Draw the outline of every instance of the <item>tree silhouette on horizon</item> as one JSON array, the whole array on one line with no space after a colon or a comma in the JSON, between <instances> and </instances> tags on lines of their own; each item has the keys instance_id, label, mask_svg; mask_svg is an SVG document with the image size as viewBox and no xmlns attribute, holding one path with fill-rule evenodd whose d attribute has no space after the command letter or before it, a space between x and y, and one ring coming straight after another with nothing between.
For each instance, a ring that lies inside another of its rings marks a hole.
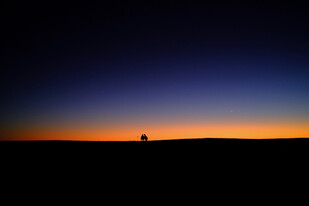
<instances>
[{"instance_id":1,"label":"tree silhouette on horizon","mask_svg":"<svg viewBox=\"0 0 309 206\"><path fill-rule=\"evenodd\" d=\"M146 134L142 134L141 137L141 141L148 141L148 138Z\"/></svg>"}]
</instances>

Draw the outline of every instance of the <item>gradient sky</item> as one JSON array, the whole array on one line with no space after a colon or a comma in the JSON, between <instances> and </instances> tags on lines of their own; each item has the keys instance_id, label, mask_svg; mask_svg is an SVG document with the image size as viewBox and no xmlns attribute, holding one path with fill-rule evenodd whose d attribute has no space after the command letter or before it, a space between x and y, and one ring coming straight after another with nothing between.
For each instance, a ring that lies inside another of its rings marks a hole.
<instances>
[{"instance_id":1,"label":"gradient sky","mask_svg":"<svg viewBox=\"0 0 309 206\"><path fill-rule=\"evenodd\" d=\"M254 2L230 1L216 1L216 3L203 3L172 1L157 2L145 1L137 1L110 3L88 2L60 3L44 1L44 3L3 3L1 17L2 32L0 42L1 46L0 71L1 88L0 117L0 140L46 140L50 139L91 140L136 140L142 133L146 133L150 140L161 139L217 137L234 138L268 138L309 137L309 42L308 13L304 5L286 4L281 1Z\"/></svg>"}]
</instances>

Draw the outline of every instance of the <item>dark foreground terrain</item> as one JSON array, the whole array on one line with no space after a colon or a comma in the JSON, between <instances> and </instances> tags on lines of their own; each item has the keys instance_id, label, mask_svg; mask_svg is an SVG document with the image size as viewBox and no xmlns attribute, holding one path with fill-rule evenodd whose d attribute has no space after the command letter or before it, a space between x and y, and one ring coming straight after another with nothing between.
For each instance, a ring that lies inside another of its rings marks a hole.
<instances>
[{"instance_id":1,"label":"dark foreground terrain","mask_svg":"<svg viewBox=\"0 0 309 206\"><path fill-rule=\"evenodd\" d=\"M117 194L121 190L125 190L125 193L138 194L142 191L144 193L152 189L168 196L171 191L198 191L204 195L206 190L220 194L225 190L237 192L236 188L241 184L242 191L251 192L246 188L263 188L263 191L269 190L270 195L273 191L270 185L275 185L283 190L287 190L286 184L303 183L308 173L307 165L309 153L309 138L294 139L248 140L240 139L200 139L135 142L88 142L66 141L35 141L13 142L0 142L1 164L2 171L18 180L27 181L27 185L31 185L33 180L32 175L46 186L46 181L58 188L65 190L62 185L69 185L77 190L93 188L110 191ZM84 186L90 183L97 186Z\"/></svg>"},{"instance_id":2,"label":"dark foreground terrain","mask_svg":"<svg viewBox=\"0 0 309 206\"><path fill-rule=\"evenodd\" d=\"M241 139L193 139L138 142L99 142L77 141L40 141L0 142L0 150L2 162L6 161L19 165L25 165L25 169L32 165L40 167L44 165L50 168L57 168L61 171L70 168L79 168L77 172L85 170L106 172L136 175L145 175L156 174L167 175L169 170L176 172L190 171L194 173L204 171L201 173L216 171L215 173L244 173L256 172L262 168L266 172L273 168L277 168L279 173L285 172L290 170L305 171L298 168L306 168L309 155L309 139L305 138L298 138L296 139L271 139L263 140Z\"/></svg>"},{"instance_id":3,"label":"dark foreground terrain","mask_svg":"<svg viewBox=\"0 0 309 206\"><path fill-rule=\"evenodd\" d=\"M126 142L106 142L84 141L8 141L0 142L1 151L6 153L6 156L17 155L21 157L31 155L39 157L44 155L52 157L62 156L66 157L70 156L74 157L97 158L101 160L114 158L125 159L137 159L158 158L162 157L169 158L191 158L196 159L203 158L207 159L225 157L223 158L236 157L244 158L251 157L261 157L265 156L274 157L288 157L305 155L309 154L309 138L281 139L268 139L264 140L246 139L221 139L207 138L205 139L191 139L169 140L141 142L130 141Z\"/></svg>"}]
</instances>

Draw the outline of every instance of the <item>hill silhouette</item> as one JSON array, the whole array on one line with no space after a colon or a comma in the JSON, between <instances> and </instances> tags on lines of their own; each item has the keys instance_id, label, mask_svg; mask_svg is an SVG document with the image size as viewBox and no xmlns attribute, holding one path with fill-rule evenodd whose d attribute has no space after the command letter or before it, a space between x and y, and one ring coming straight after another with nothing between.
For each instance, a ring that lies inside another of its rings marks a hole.
<instances>
[{"instance_id":1,"label":"hill silhouette","mask_svg":"<svg viewBox=\"0 0 309 206\"><path fill-rule=\"evenodd\" d=\"M25 171L25 168L38 168L37 172L45 168L45 171L53 171L53 174L59 172L70 171L70 175L77 173L81 176L85 175L90 178L94 173L98 176L109 177L116 177L122 181L133 180L129 185L134 185L136 180L142 180L151 185L155 185L156 181L165 179L172 180L176 183L186 180L191 182L192 178L197 182L205 178L207 183L212 182L219 187L220 185L215 184L218 180L230 182L232 180L234 185L238 185L238 180L246 175L250 176L250 181L254 180L258 181L256 175L264 174L269 175L287 173L291 170L296 171L305 171L307 159L309 152L309 138L253 140L251 139L217 139L208 138L204 139L186 139L139 142L130 141L126 142L103 142L81 141L12 141L0 142L0 155L3 157L1 162L8 162L18 166L18 172ZM276 173L269 173L272 169ZM80 178L76 176L76 181Z\"/></svg>"},{"instance_id":2,"label":"hill silhouette","mask_svg":"<svg viewBox=\"0 0 309 206\"><path fill-rule=\"evenodd\" d=\"M144 142L140 141L4 141L0 142L1 151L10 151L11 154L13 149L17 153L28 154L32 153L37 154L56 155L67 154L81 156L79 155L100 157L102 156L111 158L116 157L122 158L135 157L142 157L144 153L144 157L159 156L167 156L172 155L177 157L184 156L193 156L197 158L201 156L221 157L251 155L257 156L268 155L282 156L287 155L299 154L307 155L307 152L309 144L309 138L272 139L256 139L206 138L201 139L184 139L160 140Z\"/></svg>"},{"instance_id":3,"label":"hill silhouette","mask_svg":"<svg viewBox=\"0 0 309 206\"><path fill-rule=\"evenodd\" d=\"M254 139L232 138L198 138L178 139L156 140L151 140L147 142L139 141L85 141L63 140L44 140L10 141L0 141L0 145L12 145L16 146L21 145L33 146L40 145L67 145L89 145L96 146L94 145L103 146L122 146L127 145L125 146L144 145L154 145L158 146L169 145L193 145L197 146L204 145L202 146L213 145L219 145L223 146L227 144L232 145L240 145L238 146L247 145L255 146L260 145L297 145L299 146L303 144L309 143L309 137L300 137L298 138L281 138L259 139Z\"/></svg>"}]
</instances>

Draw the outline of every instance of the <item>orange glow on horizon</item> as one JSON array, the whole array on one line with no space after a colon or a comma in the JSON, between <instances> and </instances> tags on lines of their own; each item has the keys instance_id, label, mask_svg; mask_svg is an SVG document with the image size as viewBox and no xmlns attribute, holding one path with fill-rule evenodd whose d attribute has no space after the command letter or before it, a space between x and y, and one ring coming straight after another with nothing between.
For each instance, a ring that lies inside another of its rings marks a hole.
<instances>
[{"instance_id":1,"label":"orange glow on horizon","mask_svg":"<svg viewBox=\"0 0 309 206\"><path fill-rule=\"evenodd\" d=\"M53 127L29 128L19 129L19 131L9 134L5 137L1 138L1 140L53 140L102 141L136 141L142 133L146 133L150 140L179 139L194 138L239 138L256 139L279 138L309 137L309 127L305 124L291 124L283 123L271 124L254 123L214 124L188 124L180 124L150 125L141 127L129 125L121 127L109 127L105 128L96 126L88 127Z\"/></svg>"}]
</instances>

